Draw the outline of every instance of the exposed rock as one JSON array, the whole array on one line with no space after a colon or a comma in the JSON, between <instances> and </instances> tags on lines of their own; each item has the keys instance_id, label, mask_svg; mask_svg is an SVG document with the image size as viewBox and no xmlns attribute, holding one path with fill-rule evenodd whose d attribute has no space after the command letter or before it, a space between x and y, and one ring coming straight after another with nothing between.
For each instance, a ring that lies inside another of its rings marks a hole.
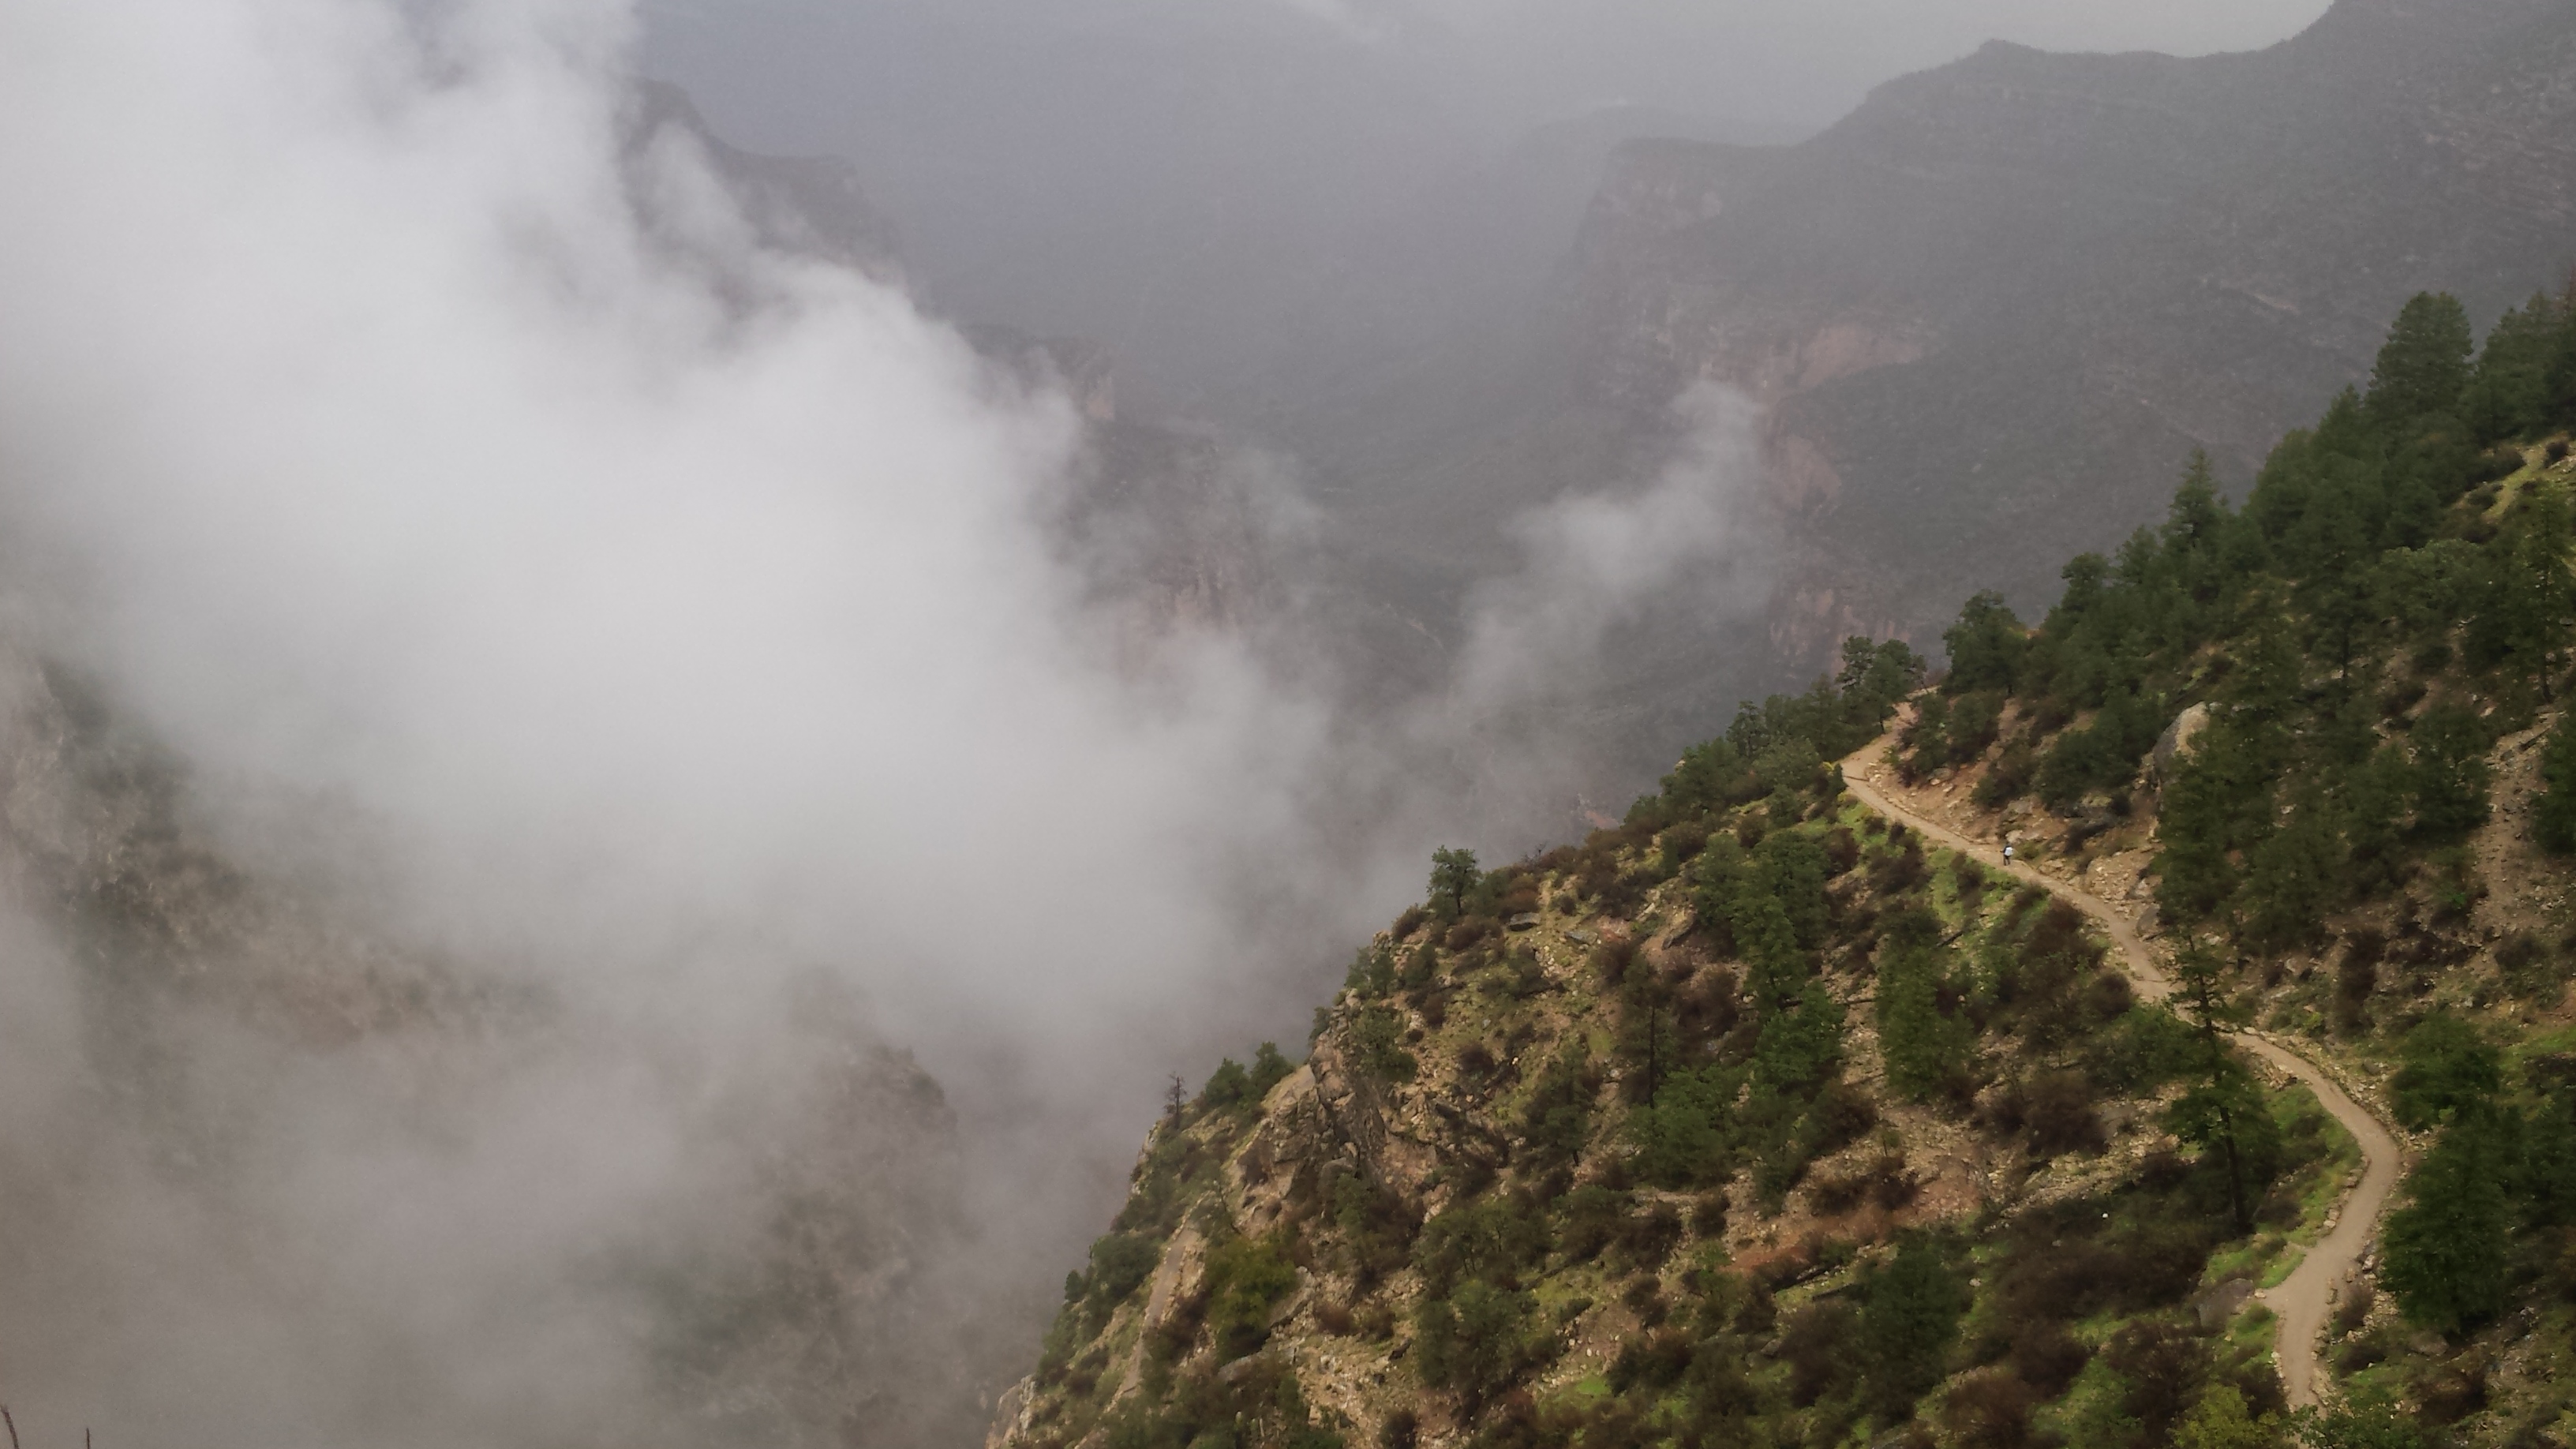
<instances>
[{"instance_id":1,"label":"exposed rock","mask_svg":"<svg viewBox=\"0 0 2576 1449\"><path fill-rule=\"evenodd\" d=\"M2212 717L2211 707L2206 703L2198 703L2183 709L2158 738L2151 755L2151 766L2155 779L2160 783L2168 777L2177 760L2188 756L2199 733L2206 728Z\"/></svg>"}]
</instances>

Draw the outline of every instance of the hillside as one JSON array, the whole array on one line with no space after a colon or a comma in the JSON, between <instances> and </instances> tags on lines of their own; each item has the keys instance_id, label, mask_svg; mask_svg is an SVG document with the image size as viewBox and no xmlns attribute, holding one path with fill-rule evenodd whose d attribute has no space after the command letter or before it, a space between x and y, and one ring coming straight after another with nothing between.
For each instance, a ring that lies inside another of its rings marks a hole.
<instances>
[{"instance_id":1,"label":"hillside","mask_svg":"<svg viewBox=\"0 0 2576 1449\"><path fill-rule=\"evenodd\" d=\"M2451 291L2488 319L2576 260L2565 238L2576 185L2568 110L2576 24L2562 7L2503 0L2430 7L2343 0L2308 32L2266 52L2196 58L2055 55L1999 44L1946 68L1888 83L1850 117L1808 143L1768 155L1672 143L1630 148L1607 181L1580 249L1575 349L1594 405L1649 415L1694 377L1720 376L1777 403L1772 483L1805 552L1774 613L1775 643L1811 669L1845 631L1895 629L1920 640L1964 584L2044 600L2057 562L2153 518L2166 486L2161 460L2200 445L2228 469L2250 471L2277 438L2366 372L2382 320L2415 291Z\"/></svg>"},{"instance_id":2,"label":"hillside","mask_svg":"<svg viewBox=\"0 0 2576 1449\"><path fill-rule=\"evenodd\" d=\"M1007 1406L998 1444L1743 1442L1764 1435L1827 1443L1922 1412L1948 1436L2003 1445L2086 1415L2144 1414L2159 1431L2232 1388L2238 1412L2279 1408L2264 1310L2244 1311L2249 1291L2324 1227L2352 1155L2310 1097L2213 1064L2201 1034L2134 996L2077 913L1862 810L1809 745L1760 749L1758 769L1701 752L1619 831L1486 875L1462 872L1362 953L1301 1068L1265 1051L1250 1071L1229 1065L1156 1129L1119 1222L1075 1277L1037 1376ZM2249 1102L2245 1233L2225 1227L2231 1194L2213 1153L2179 1151L2164 1126L2216 1091ZM1901 651L1831 704L1844 737L1886 713Z\"/></svg>"},{"instance_id":3,"label":"hillside","mask_svg":"<svg viewBox=\"0 0 2576 1449\"><path fill-rule=\"evenodd\" d=\"M2576 414L2576 299L2533 298L2476 353L2459 303L2428 295L2407 304L2360 392L2278 445L2240 509L2195 458L2163 527L2064 567L2065 597L2036 632L1981 594L1946 635L1949 668L1931 692L1905 646L1850 641L1839 678L1744 710L1611 831L1490 873L1444 852L1426 899L1360 952L1299 1067L1269 1047L1172 1106L1139 1158L1129 1203L1074 1276L1037 1373L1004 1403L996 1446L1867 1443L2111 1448L2554 1443L2576 1340L2564 1266L2576 1186L2568 865L2550 849L2576 851L2576 727L2558 723L2576 617L2566 428ZM2357 1143L2297 1079L2316 1082L2369 1140Z\"/></svg>"},{"instance_id":4,"label":"hillside","mask_svg":"<svg viewBox=\"0 0 2576 1449\"><path fill-rule=\"evenodd\" d=\"M1719 721L1738 695L1780 687L1824 667L1845 634L1895 635L1927 648L1961 594L1992 587L2026 610L2053 596L2057 565L2159 516L2174 460L2198 445L2232 476L2250 474L2277 438L2366 375L2385 319L2415 291L2450 291L2484 322L2576 261L2567 236L2576 183L2568 98L2576 92L2576 19L2536 0L2470 0L2442 6L2342 0L2308 32L2262 53L2199 57L2051 54L1999 43L1943 68L1889 82L1835 127L1793 147L1640 140L1615 153L1507 411L1426 440L1335 505L1378 588L1435 626L1462 561L1509 557L1494 521L1538 499L1647 474L1670 433L1669 404L1697 379L1729 382L1769 405L1766 509L1783 536L1769 608L1757 619L1672 615L1613 644L1634 779ZM1412 397L1393 391L1382 428L1345 419L1346 434L1390 437L1408 426Z\"/></svg>"}]
</instances>

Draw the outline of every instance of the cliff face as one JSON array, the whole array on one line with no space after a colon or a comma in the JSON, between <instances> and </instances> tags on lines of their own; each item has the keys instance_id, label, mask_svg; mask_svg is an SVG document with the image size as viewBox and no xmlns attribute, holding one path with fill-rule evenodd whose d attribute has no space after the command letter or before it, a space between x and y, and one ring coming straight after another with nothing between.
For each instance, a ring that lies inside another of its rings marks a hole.
<instances>
[{"instance_id":1,"label":"cliff face","mask_svg":"<svg viewBox=\"0 0 2576 1449\"><path fill-rule=\"evenodd\" d=\"M1761 152L1672 142L1634 143L1620 154L1587 222L1575 263L1569 344L1586 401L1647 421L1692 379L1720 378L1772 403L1771 493L1796 535L1795 564L1772 609L1771 638L1786 663L1809 668L1849 629L1893 626L1921 641L1976 587L2002 587L2023 603L2052 595L2056 562L2152 519L2188 449L2205 445L2231 475L2247 476L2274 439L2367 372L2385 316L2416 290L2451 290L2487 316L2576 260L2566 225L2576 210L2576 22L2562 8L2509 0L2437 7L2345 0L2306 34L2263 53L2199 58L2052 55L1999 44L1946 68L1890 83L1843 123L1797 147Z\"/></svg>"}]
</instances>

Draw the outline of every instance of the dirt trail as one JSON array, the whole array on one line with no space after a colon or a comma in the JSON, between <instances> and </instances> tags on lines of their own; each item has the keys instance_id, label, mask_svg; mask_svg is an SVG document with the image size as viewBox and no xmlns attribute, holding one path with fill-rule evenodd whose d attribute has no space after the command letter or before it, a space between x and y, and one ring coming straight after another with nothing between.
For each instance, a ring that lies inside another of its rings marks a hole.
<instances>
[{"instance_id":1,"label":"dirt trail","mask_svg":"<svg viewBox=\"0 0 2576 1449\"><path fill-rule=\"evenodd\" d=\"M2380 1215L2399 1177L2401 1150L2392 1132L2308 1060L2263 1034L2247 1032L2237 1037L2242 1045L2306 1087L2358 1143L2365 1163L2359 1180L2338 1207L2329 1230L2283 1282L2256 1295L2277 1317L2280 1332L2275 1354L2288 1402L2295 1408L2317 1403L2324 1381L2317 1349L2337 1292L2353 1272L2374 1237ZM2169 996L2173 984L2127 914L2077 885L2044 874L2022 861L2005 862L2000 846L1968 837L1897 802L1884 786L1889 737L1883 737L1841 762L1846 785L1866 806L1988 866L2048 891L2101 925L2120 950L2141 998L2153 1001Z\"/></svg>"}]
</instances>

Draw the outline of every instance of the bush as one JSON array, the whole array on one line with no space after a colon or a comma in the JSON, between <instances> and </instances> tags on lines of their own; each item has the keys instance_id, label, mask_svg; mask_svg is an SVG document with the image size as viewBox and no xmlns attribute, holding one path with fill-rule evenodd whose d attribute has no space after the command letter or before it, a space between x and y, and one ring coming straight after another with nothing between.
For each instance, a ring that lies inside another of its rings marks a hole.
<instances>
[{"instance_id":1,"label":"bush","mask_svg":"<svg viewBox=\"0 0 2576 1449\"><path fill-rule=\"evenodd\" d=\"M1548 1233L1535 1204L1523 1195L1513 1194L1449 1206L1425 1225L1415 1245L1415 1264L1421 1269L1427 1289L1435 1294L1466 1278L1475 1277L1511 1284L1521 1269L1538 1259L1548 1247Z\"/></svg>"},{"instance_id":2,"label":"bush","mask_svg":"<svg viewBox=\"0 0 2576 1449\"><path fill-rule=\"evenodd\" d=\"M1425 1298L1416 1311L1415 1367L1428 1386L1457 1389L1471 1413L1515 1378L1536 1358L1530 1327L1535 1301L1529 1294L1502 1289L1479 1279L1460 1283L1446 1298Z\"/></svg>"},{"instance_id":3,"label":"bush","mask_svg":"<svg viewBox=\"0 0 2576 1449\"><path fill-rule=\"evenodd\" d=\"M1858 1313L1850 1303L1838 1298L1814 1302L1792 1313L1782 1326L1780 1357L1788 1364L1790 1401L1802 1408L1849 1389L1855 1381L1860 1319Z\"/></svg>"},{"instance_id":4,"label":"bush","mask_svg":"<svg viewBox=\"0 0 2576 1449\"><path fill-rule=\"evenodd\" d=\"M1401 1046L1405 1023L1403 1015L1392 1007L1368 1006L1353 1014L1348 1030L1348 1043L1352 1067L1363 1074L1397 1082L1411 1081L1419 1071L1418 1061Z\"/></svg>"},{"instance_id":5,"label":"bush","mask_svg":"<svg viewBox=\"0 0 2576 1449\"><path fill-rule=\"evenodd\" d=\"M2098 1155L2108 1144L2095 1105L2096 1091L2081 1071L2044 1072L2033 1076L2023 1088L2022 1116L2027 1128L2032 1154L2043 1159L2078 1151Z\"/></svg>"},{"instance_id":6,"label":"bush","mask_svg":"<svg viewBox=\"0 0 2576 1449\"><path fill-rule=\"evenodd\" d=\"M1630 1264L1641 1269L1659 1267L1678 1245L1684 1234L1681 1212L1670 1203L1657 1203L1644 1214L1628 1217L1622 1225L1620 1244L1623 1255Z\"/></svg>"},{"instance_id":7,"label":"bush","mask_svg":"<svg viewBox=\"0 0 2576 1449\"><path fill-rule=\"evenodd\" d=\"M2102 1353L2105 1364L2127 1384L2120 1407L2141 1426L2147 1444L2166 1443L2174 1427L2198 1399L2215 1366L2209 1338L2195 1328L2175 1322L2150 1319L2128 1323L2111 1336Z\"/></svg>"},{"instance_id":8,"label":"bush","mask_svg":"<svg viewBox=\"0 0 2576 1449\"><path fill-rule=\"evenodd\" d=\"M1297 1273L1276 1234L1259 1238L1234 1237L1208 1254L1206 1288L1210 1303L1209 1318L1220 1360L1232 1360L1256 1352L1268 1338L1271 1311L1297 1287Z\"/></svg>"},{"instance_id":9,"label":"bush","mask_svg":"<svg viewBox=\"0 0 2576 1449\"><path fill-rule=\"evenodd\" d=\"M1693 1345L1689 1335L1673 1329L1666 1329L1629 1337L1623 1344L1605 1376L1613 1392L1625 1394L1636 1388L1662 1390L1677 1382L1691 1365Z\"/></svg>"},{"instance_id":10,"label":"bush","mask_svg":"<svg viewBox=\"0 0 2576 1449\"><path fill-rule=\"evenodd\" d=\"M2038 1397L2032 1388L2009 1370L1989 1368L1970 1374L1952 1388L1942 1407L1942 1424L1948 1432L1948 1442L1958 1449L2022 1449L2030 1440L2030 1415Z\"/></svg>"},{"instance_id":11,"label":"bush","mask_svg":"<svg viewBox=\"0 0 2576 1449\"><path fill-rule=\"evenodd\" d=\"M2056 1398L2069 1388L2091 1358L2093 1351L2056 1323L2041 1320L2022 1324L2013 1339L2009 1355L2018 1376L2037 1390L2043 1398Z\"/></svg>"},{"instance_id":12,"label":"bush","mask_svg":"<svg viewBox=\"0 0 2576 1449\"><path fill-rule=\"evenodd\" d=\"M1595 1183L1578 1188L1558 1200L1559 1224L1556 1235L1556 1249L1573 1262L1591 1261L1618 1240L1633 1203L1633 1194L1615 1191Z\"/></svg>"},{"instance_id":13,"label":"bush","mask_svg":"<svg viewBox=\"0 0 2576 1449\"><path fill-rule=\"evenodd\" d=\"M2562 856L2576 854L2576 715L2565 716L2549 735L2541 763L2542 791L2533 802L2532 813L2534 838L2549 853Z\"/></svg>"},{"instance_id":14,"label":"bush","mask_svg":"<svg viewBox=\"0 0 2576 1449\"><path fill-rule=\"evenodd\" d=\"M1152 1275L1160 1261L1163 1244L1141 1233L1111 1233L1094 1242L1089 1252L1090 1272L1068 1281L1069 1298L1077 1280L1095 1314L1104 1313L1126 1300Z\"/></svg>"},{"instance_id":15,"label":"bush","mask_svg":"<svg viewBox=\"0 0 2576 1449\"><path fill-rule=\"evenodd\" d=\"M2018 735L2003 748L1976 787L1971 799L1982 808L1995 809L2029 793L2035 782L2039 764L2039 753L2030 735Z\"/></svg>"}]
</instances>

